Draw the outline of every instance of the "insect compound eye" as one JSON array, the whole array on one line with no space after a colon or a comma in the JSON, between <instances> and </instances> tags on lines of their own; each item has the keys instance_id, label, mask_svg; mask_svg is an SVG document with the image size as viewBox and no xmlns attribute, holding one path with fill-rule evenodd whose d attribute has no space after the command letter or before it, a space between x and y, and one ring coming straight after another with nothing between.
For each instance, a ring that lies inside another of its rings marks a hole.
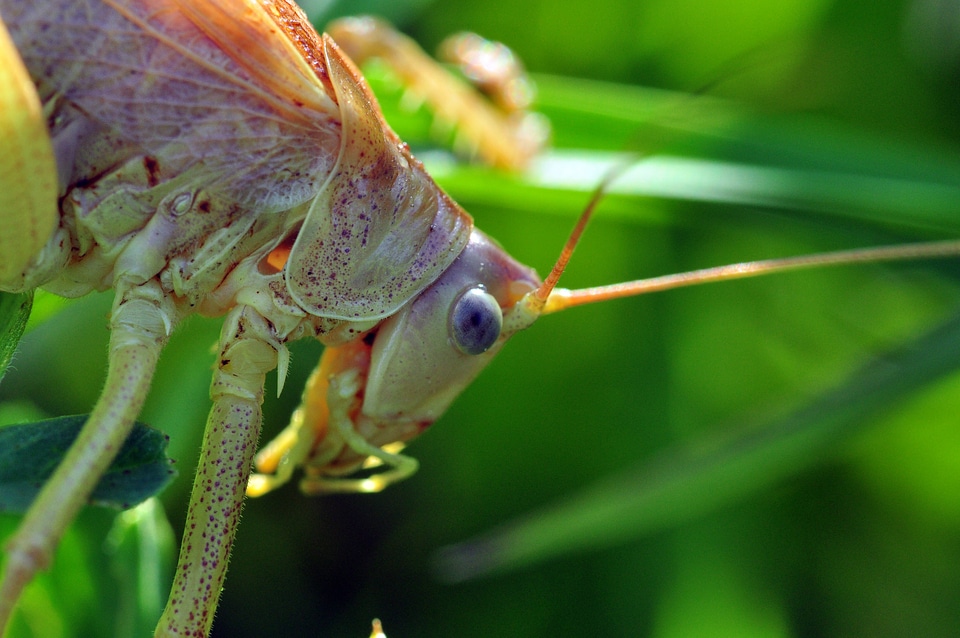
<instances>
[{"instance_id":1,"label":"insect compound eye","mask_svg":"<svg viewBox=\"0 0 960 638\"><path fill-rule=\"evenodd\" d=\"M501 308L495 298L482 288L477 287L465 291L453 305L449 319L449 333L456 347L462 352L469 355L478 355L488 350L497 340L500 334L503 320Z\"/></svg>"}]
</instances>

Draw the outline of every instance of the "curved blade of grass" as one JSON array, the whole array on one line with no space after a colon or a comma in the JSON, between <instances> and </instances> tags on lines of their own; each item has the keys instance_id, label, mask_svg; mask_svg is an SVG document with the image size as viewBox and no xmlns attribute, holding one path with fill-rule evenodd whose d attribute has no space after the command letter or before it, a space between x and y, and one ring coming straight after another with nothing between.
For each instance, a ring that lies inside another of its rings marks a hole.
<instances>
[{"instance_id":1,"label":"curved blade of grass","mask_svg":"<svg viewBox=\"0 0 960 638\"><path fill-rule=\"evenodd\" d=\"M855 219L873 226L889 226L945 232L956 231L960 223L949 211L960 209L960 173L955 183L858 173L756 165L709 159L660 156L641 160L621 175L609 188L609 194L765 207L788 211L811 212ZM570 212L576 208L552 205L547 192L591 193L609 172L629 158L628 154L583 150L557 150L546 153L534 162L520 184L513 188L505 186L496 194L490 194L491 175L489 170L464 168L446 171L442 165L427 164L438 179L458 197L499 201L514 208L527 206L541 212ZM650 219L650 209L636 206L608 206L605 201L602 214L623 219Z\"/></svg>"},{"instance_id":2,"label":"curved blade of grass","mask_svg":"<svg viewBox=\"0 0 960 638\"><path fill-rule=\"evenodd\" d=\"M444 580L456 582L532 564L557 556L621 543L693 519L763 489L830 455L837 440L854 434L871 421L868 417L960 367L960 308L946 322L908 344L863 366L838 386L785 417L759 427L724 429L733 433L721 440L702 440L666 452L640 466L609 477L561 503L536 511L489 533L442 550L437 557L437 571Z\"/></svg>"}]
</instances>

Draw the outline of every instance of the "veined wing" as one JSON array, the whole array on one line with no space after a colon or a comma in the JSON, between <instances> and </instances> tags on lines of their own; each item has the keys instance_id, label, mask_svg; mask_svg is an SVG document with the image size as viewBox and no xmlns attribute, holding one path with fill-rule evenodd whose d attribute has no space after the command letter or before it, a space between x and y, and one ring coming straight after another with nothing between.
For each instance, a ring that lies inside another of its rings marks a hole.
<instances>
[{"instance_id":1,"label":"veined wing","mask_svg":"<svg viewBox=\"0 0 960 638\"><path fill-rule=\"evenodd\" d=\"M103 160L87 161L89 174L73 175L74 181L93 179L137 155L148 154L158 160L160 179L171 179L190 170L190 179L229 196L240 205L267 212L289 208L314 196L334 164L339 147L339 110L313 67L305 61L288 37L298 16L284 13L288 27L282 30L261 5L243 0L179 2L148 0L50 0L26 3L19 0L0 0L0 10L32 75L39 82L41 98L67 104L93 123L96 149L89 136L75 143L84 152L96 152ZM253 38L256 29L269 27L262 37Z\"/></svg>"}]
</instances>

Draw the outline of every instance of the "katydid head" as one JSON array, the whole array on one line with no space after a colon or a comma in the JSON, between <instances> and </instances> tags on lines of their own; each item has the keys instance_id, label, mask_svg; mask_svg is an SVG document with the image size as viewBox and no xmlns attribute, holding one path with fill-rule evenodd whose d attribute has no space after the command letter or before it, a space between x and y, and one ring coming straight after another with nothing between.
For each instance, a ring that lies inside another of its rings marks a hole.
<instances>
[{"instance_id":1,"label":"katydid head","mask_svg":"<svg viewBox=\"0 0 960 638\"><path fill-rule=\"evenodd\" d=\"M467 246L441 277L400 310L381 324L374 339L364 401L364 414L376 418L389 418L401 415L407 419L431 422L440 416L454 399L493 357L514 331L503 323L524 296L541 284L534 271L513 259L495 242L481 232L474 229Z\"/></svg>"},{"instance_id":2,"label":"katydid head","mask_svg":"<svg viewBox=\"0 0 960 638\"><path fill-rule=\"evenodd\" d=\"M533 270L519 263L495 242L475 229L467 246L457 259L441 277L395 315L384 321L378 329L373 346L363 408L364 414L375 418L394 418L398 416L423 422L431 422L440 416L458 395L492 359L510 337L531 325L540 315L567 308L570 291L555 288L595 209L619 169L601 184L584 210L548 277L542 282Z\"/></svg>"},{"instance_id":3,"label":"katydid head","mask_svg":"<svg viewBox=\"0 0 960 638\"><path fill-rule=\"evenodd\" d=\"M456 260L440 278L397 313L383 322L377 331L373 345L363 407L364 415L376 418L400 417L429 423L440 416L458 395L492 359L511 335L529 326L542 314L562 309L567 291L554 289L605 189L606 182L597 191L578 221L557 262L546 279L542 282L533 270L519 263L495 242L475 229L467 246Z\"/></svg>"},{"instance_id":4,"label":"katydid head","mask_svg":"<svg viewBox=\"0 0 960 638\"><path fill-rule=\"evenodd\" d=\"M286 482L295 466L304 466L306 473L300 488L308 494L335 491L375 492L409 475L416 467L416 462L395 452L439 418L515 333L531 324L539 315L552 309L537 299L552 300L551 291L576 239L571 240L547 281L542 283L534 270L516 261L496 242L474 228L464 249L440 277L367 333L363 338L327 348L305 391L304 400L287 430L259 453L255 462L257 473L251 477L247 494L258 496ZM382 464L391 468L361 478L349 478L350 473Z\"/></svg>"}]
</instances>

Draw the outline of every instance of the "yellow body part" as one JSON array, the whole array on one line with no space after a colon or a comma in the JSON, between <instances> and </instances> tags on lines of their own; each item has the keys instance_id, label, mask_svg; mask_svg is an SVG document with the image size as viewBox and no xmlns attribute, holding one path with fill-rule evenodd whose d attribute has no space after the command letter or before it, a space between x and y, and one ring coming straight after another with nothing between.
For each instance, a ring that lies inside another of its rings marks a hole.
<instances>
[{"instance_id":1,"label":"yellow body part","mask_svg":"<svg viewBox=\"0 0 960 638\"><path fill-rule=\"evenodd\" d=\"M370 347L360 339L340 347L326 349L319 364L310 377L305 388L300 406L285 429L258 452L254 460L255 473L250 476L246 492L251 497L261 496L287 483L297 468L303 468L306 474L300 484L301 490L307 494L338 492L376 492L414 473L418 466L416 460L397 453L404 447L400 442L379 446L372 443L355 429L359 421L360 393L364 385L370 362ZM384 465L389 469L366 477L350 477L358 469L366 470Z\"/></svg>"},{"instance_id":2,"label":"yellow body part","mask_svg":"<svg viewBox=\"0 0 960 638\"><path fill-rule=\"evenodd\" d=\"M0 281L4 281L21 273L48 239L57 222L57 171L51 143L37 92L6 28L0 19L0 146L4 150L0 155Z\"/></svg>"}]
</instances>

